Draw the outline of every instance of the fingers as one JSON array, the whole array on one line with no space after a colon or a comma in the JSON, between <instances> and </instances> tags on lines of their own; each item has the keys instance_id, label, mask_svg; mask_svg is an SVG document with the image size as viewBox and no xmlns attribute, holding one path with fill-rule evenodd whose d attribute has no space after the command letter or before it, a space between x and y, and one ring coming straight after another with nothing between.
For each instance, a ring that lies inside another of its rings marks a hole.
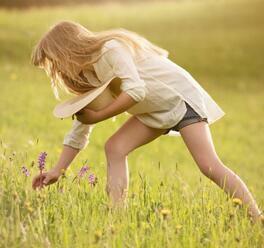
<instances>
[{"instance_id":1,"label":"fingers","mask_svg":"<svg viewBox=\"0 0 264 248\"><path fill-rule=\"evenodd\" d=\"M49 183L50 179L51 178L47 175L42 182L45 186L46 185Z\"/></svg>"},{"instance_id":2,"label":"fingers","mask_svg":"<svg viewBox=\"0 0 264 248\"><path fill-rule=\"evenodd\" d=\"M32 187L34 190L39 187L39 188L43 188L43 187L53 183L57 181L58 179L58 177L50 172L47 172L40 174L34 177L33 181L32 182Z\"/></svg>"},{"instance_id":3,"label":"fingers","mask_svg":"<svg viewBox=\"0 0 264 248\"><path fill-rule=\"evenodd\" d=\"M38 175L34 177L32 181L32 186L34 190L36 187L39 183L40 175Z\"/></svg>"},{"instance_id":4,"label":"fingers","mask_svg":"<svg viewBox=\"0 0 264 248\"><path fill-rule=\"evenodd\" d=\"M32 185L33 189L36 189L40 184L40 176L39 176L35 177L35 179L33 181Z\"/></svg>"},{"instance_id":5,"label":"fingers","mask_svg":"<svg viewBox=\"0 0 264 248\"><path fill-rule=\"evenodd\" d=\"M86 124L85 121L85 119L83 115L77 115L77 117L76 117L78 121L83 122L81 123Z\"/></svg>"},{"instance_id":6,"label":"fingers","mask_svg":"<svg viewBox=\"0 0 264 248\"><path fill-rule=\"evenodd\" d=\"M79 111L74 114L76 115L82 115L83 114L85 110L83 109L79 110Z\"/></svg>"},{"instance_id":7,"label":"fingers","mask_svg":"<svg viewBox=\"0 0 264 248\"><path fill-rule=\"evenodd\" d=\"M39 187L42 188L43 186L43 179L44 181L47 175L45 174L47 173L43 173L39 175L38 175L34 178L32 182L32 186L34 190Z\"/></svg>"}]
</instances>

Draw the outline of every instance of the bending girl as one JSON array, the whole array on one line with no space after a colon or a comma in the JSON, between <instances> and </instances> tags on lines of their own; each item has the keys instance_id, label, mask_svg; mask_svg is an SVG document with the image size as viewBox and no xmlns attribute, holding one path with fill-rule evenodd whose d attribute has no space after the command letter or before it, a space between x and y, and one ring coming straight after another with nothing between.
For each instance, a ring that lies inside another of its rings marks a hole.
<instances>
[{"instance_id":1,"label":"bending girl","mask_svg":"<svg viewBox=\"0 0 264 248\"><path fill-rule=\"evenodd\" d=\"M63 142L64 146L57 164L49 171L35 177L32 183L33 189L56 182L60 176L62 169L66 170L79 151L87 146L94 124L127 111L132 115L105 143L105 151L107 162L107 178L106 191L112 202L116 204L125 201L129 182L127 156L135 149L154 140L162 135L176 135L181 136L201 172L229 194L239 199L248 206L249 214L254 221L264 218L260 210L244 182L233 171L226 167L218 156L214 146L210 131L209 125L222 117L225 113L209 95L188 72L170 60L167 51L155 45L136 33L123 29L116 29L93 33L78 23L67 21L62 21L53 26L39 41L32 54L32 63L36 66L43 68L52 80L52 85L55 95L59 100L58 88L63 88L67 93L81 95L107 83L105 91L92 102L75 114L76 118L73 122L72 130L66 134ZM101 104L97 105L96 101L101 98Z\"/></svg>"}]
</instances>

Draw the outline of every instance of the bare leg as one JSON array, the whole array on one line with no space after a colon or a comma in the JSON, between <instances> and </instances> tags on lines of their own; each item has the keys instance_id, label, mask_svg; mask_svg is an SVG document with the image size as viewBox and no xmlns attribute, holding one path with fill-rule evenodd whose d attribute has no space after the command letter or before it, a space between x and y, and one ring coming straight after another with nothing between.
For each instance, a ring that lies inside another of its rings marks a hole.
<instances>
[{"instance_id":1,"label":"bare leg","mask_svg":"<svg viewBox=\"0 0 264 248\"><path fill-rule=\"evenodd\" d=\"M208 124L205 122L199 122L183 127L180 131L181 135L186 145L192 156L199 168L202 173L216 183L219 187L223 188L225 192L235 196L235 197L240 199L244 204L248 205L249 214L253 219L254 221L260 218L260 214L261 212L256 203L254 199L244 182L233 171L226 167L223 163L219 158L215 150L210 131Z\"/></svg>"},{"instance_id":2,"label":"bare leg","mask_svg":"<svg viewBox=\"0 0 264 248\"><path fill-rule=\"evenodd\" d=\"M163 129L157 129L149 127L140 122L136 117L132 116L125 122L121 128L108 139L105 145L105 150L107 162L107 182L106 189L107 193L111 200L114 205L120 205L117 203L123 203L126 197L126 193L128 189L129 180L128 169L127 157L128 153L132 151L138 147L148 143L163 134L165 130Z\"/></svg>"}]
</instances>

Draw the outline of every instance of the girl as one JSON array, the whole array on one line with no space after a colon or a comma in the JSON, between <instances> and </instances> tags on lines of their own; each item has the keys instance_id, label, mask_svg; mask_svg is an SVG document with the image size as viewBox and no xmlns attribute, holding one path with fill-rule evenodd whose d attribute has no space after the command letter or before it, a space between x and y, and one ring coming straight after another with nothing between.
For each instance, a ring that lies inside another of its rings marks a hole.
<instances>
[{"instance_id":1,"label":"girl","mask_svg":"<svg viewBox=\"0 0 264 248\"><path fill-rule=\"evenodd\" d=\"M254 222L264 218L254 199L244 182L233 171L226 167L216 153L210 132L209 125L219 119L225 114L217 104L188 72L168 59L168 52L135 33L121 28L99 32L92 32L78 23L67 21L62 21L53 26L42 38L35 47L32 54L32 63L44 69L51 79L55 96L59 99L58 88L64 89L67 93L80 95L105 83L110 82L109 86L99 97L103 98L111 92L112 100L109 96L102 106L93 106L93 102L76 113L72 128L69 133L64 136L64 146L57 164L49 171L36 176L33 180L32 185L34 189L56 182L62 173L70 164L81 149L85 148L89 141L89 137L95 124L126 111L133 114L120 129L109 138L104 147L107 161L107 179L106 190L109 197L113 203L124 202L129 183L128 172L127 155L137 148L152 141L162 135L181 135L187 147L200 170L203 174L212 180L227 193L236 197L248 206L248 212Z\"/></svg>"}]
</instances>

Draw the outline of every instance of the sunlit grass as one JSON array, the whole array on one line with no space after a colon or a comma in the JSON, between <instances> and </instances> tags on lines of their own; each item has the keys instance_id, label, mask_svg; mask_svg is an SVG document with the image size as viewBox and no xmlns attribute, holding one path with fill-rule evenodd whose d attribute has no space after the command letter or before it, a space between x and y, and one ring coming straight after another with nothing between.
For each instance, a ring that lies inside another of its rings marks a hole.
<instances>
[{"instance_id":1,"label":"sunlit grass","mask_svg":"<svg viewBox=\"0 0 264 248\"><path fill-rule=\"evenodd\" d=\"M226 112L226 116L211 126L217 152L225 164L236 172L245 182L262 208L264 204L263 189L264 100L263 64L264 38L264 18L262 14L263 5L262 1L182 1L175 3L132 4L128 6L112 4L93 6L84 5L80 6L33 9L21 11L0 10L0 75L1 81L0 100L0 140L0 247L208 247L263 247L263 230L258 226L252 226L246 215L246 209L237 202L229 199L225 193L201 174L191 157L181 138L163 136L131 153L128 158L130 173L129 209L117 214L109 210L104 189L106 180L106 161L103 148L106 140L129 118L124 114L117 116L116 123L110 119L97 124L92 133L88 147L79 154L60 182L40 192L36 192L31 189L32 177L38 173L37 160L39 153L44 151L48 153L46 167L51 168L56 162L62 146L63 135L71 128L71 119L61 121L53 117L52 110L56 103L48 79L44 73L29 64L31 48L52 23L62 19L68 19L77 21L94 31L120 26L138 32L157 44L169 50L171 59L188 70L209 93ZM87 176L78 182L73 180L81 167L85 164L89 165L98 178L98 184L94 187L90 187ZM21 170L24 164L30 172L30 177L25 176Z\"/></svg>"}]
</instances>

